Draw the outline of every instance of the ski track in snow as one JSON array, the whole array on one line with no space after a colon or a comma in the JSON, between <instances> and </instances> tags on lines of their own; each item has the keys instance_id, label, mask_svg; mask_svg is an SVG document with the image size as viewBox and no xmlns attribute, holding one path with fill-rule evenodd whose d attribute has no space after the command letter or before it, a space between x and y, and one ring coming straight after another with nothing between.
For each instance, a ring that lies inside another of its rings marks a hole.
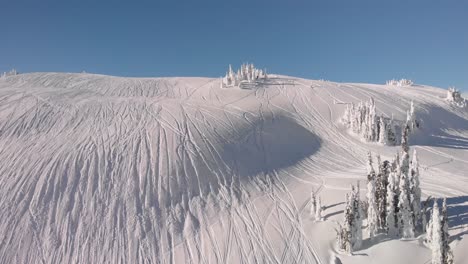
<instances>
[{"instance_id":1,"label":"ski track in snow","mask_svg":"<svg viewBox=\"0 0 468 264\"><path fill-rule=\"evenodd\" d=\"M348 133L339 122L346 103L375 98L379 113L402 120L411 99L428 112L434 107L455 111L454 117L465 121L456 127L453 139L462 142L459 149L433 145L416 145L421 156L423 192L427 195L446 195L465 197L468 192L467 177L461 173L468 167L468 112L461 110L454 110L442 100L445 91L436 88L416 89L379 85L347 84L286 78L279 77L276 84L249 90L219 88L219 79L199 78L124 78L87 74L36 73L13 76L0 80L0 218L0 263L326 263L334 249L323 250L334 238L334 234L315 234L308 210L311 189L322 196L326 214L331 216L322 223L330 230L340 218L340 206L327 208L329 204L342 202L350 184L365 180L364 162L368 150L382 154L383 158L391 158L398 148L363 142ZM442 133L426 119L424 124L443 142L453 138ZM437 161L442 159L449 160L451 167ZM456 228L466 230L466 222Z\"/></svg>"}]
</instances>

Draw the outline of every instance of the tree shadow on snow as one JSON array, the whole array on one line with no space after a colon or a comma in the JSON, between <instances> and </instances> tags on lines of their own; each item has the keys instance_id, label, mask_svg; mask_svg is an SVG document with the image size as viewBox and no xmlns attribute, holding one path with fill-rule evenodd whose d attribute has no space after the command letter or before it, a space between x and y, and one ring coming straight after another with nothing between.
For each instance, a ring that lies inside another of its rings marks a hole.
<instances>
[{"instance_id":1,"label":"tree shadow on snow","mask_svg":"<svg viewBox=\"0 0 468 264\"><path fill-rule=\"evenodd\" d=\"M329 219L331 217L335 215L342 214L343 214L344 211L342 210L338 210L340 211L337 211L324 215L324 221Z\"/></svg>"},{"instance_id":2,"label":"tree shadow on snow","mask_svg":"<svg viewBox=\"0 0 468 264\"><path fill-rule=\"evenodd\" d=\"M450 230L458 229L464 226L468 225L468 196L460 196L456 197L447 197L447 209L449 229ZM461 232L451 236L451 240L461 240L464 235L468 234L468 231L462 230ZM433 202L431 202L429 206L430 210L427 211L427 216L428 221L432 212L432 208ZM443 207L442 206L442 199L438 199L439 208Z\"/></svg>"},{"instance_id":3,"label":"tree shadow on snow","mask_svg":"<svg viewBox=\"0 0 468 264\"><path fill-rule=\"evenodd\" d=\"M449 221L449 229L455 229L464 226L468 225L468 196L461 196L455 197L447 198L447 210ZM468 231L465 230L457 234L451 236L451 240L461 240L464 235L468 234Z\"/></svg>"},{"instance_id":4,"label":"tree shadow on snow","mask_svg":"<svg viewBox=\"0 0 468 264\"><path fill-rule=\"evenodd\" d=\"M433 105L424 105L424 111L418 112L417 117L421 124L421 128L417 133L412 135L410 141L411 145L419 145L441 147L461 149L468 149L468 137L460 136L460 134L464 134L468 135L468 120L456 114L441 107ZM451 134L449 130L454 131L457 135Z\"/></svg>"}]
</instances>

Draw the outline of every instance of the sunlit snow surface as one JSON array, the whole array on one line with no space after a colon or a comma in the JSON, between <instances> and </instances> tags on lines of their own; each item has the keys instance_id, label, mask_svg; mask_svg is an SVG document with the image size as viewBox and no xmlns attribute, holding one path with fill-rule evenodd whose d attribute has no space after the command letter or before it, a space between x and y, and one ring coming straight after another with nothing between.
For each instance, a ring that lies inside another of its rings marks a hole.
<instances>
[{"instance_id":1,"label":"sunlit snow surface","mask_svg":"<svg viewBox=\"0 0 468 264\"><path fill-rule=\"evenodd\" d=\"M430 261L430 250L421 244L422 237L409 241L389 240L382 236L372 241L365 240L362 250L352 257L337 253L334 245L336 221L341 221L345 192L359 179L365 187L365 160L368 149L389 160L399 148L364 142L347 131L339 121L347 103L375 98L378 112L404 121L412 98L415 102L417 118L421 119L422 129L411 136L411 148L419 151L423 196L448 196L450 228L457 263L467 263L468 257L468 110L453 107L444 100L446 90L424 86L396 87L381 85L339 83L307 80L283 76L273 77L268 84L249 90L234 88L220 88L220 79L198 78L123 78L88 74L34 73L7 77L0 80L0 263L331 263L425 263ZM313 188L322 198L324 222L312 222L309 210L310 192Z\"/></svg>"}]
</instances>

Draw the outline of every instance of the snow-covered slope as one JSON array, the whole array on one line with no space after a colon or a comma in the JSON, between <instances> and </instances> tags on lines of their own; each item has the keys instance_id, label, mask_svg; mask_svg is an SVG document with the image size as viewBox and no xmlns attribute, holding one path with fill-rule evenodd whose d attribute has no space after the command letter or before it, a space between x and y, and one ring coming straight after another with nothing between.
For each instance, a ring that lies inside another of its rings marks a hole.
<instances>
[{"instance_id":1,"label":"snow-covered slope","mask_svg":"<svg viewBox=\"0 0 468 264\"><path fill-rule=\"evenodd\" d=\"M422 121L422 129L410 137L411 148L417 149L420 157L423 196L448 196L450 227L457 264L468 262L468 174L468 110L453 107L444 101L445 90L426 86L396 87L380 85L325 82L278 76L269 85L250 90L220 87L220 79L198 78L123 78L88 74L34 73L7 77L0 80L0 263L328 263L336 256L343 263L427 263L431 252L417 239L410 241L364 241L363 249L351 257L338 254L334 245L336 221L341 221L345 192L358 180L365 182L365 159L368 150L390 159L399 148L364 142L347 132L340 122L346 103L375 99L378 113L404 120L411 100L415 102L417 118ZM308 206L312 188L322 197L324 222L312 222Z\"/></svg>"}]
</instances>

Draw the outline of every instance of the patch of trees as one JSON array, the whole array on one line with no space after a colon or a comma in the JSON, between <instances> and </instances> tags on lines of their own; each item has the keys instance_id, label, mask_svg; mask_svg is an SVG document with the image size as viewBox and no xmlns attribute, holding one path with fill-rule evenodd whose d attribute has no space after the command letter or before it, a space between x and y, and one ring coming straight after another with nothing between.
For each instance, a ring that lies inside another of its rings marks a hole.
<instances>
[{"instance_id":1,"label":"patch of trees","mask_svg":"<svg viewBox=\"0 0 468 264\"><path fill-rule=\"evenodd\" d=\"M408 141L409 126L406 126L402 134L402 150L390 161L386 160L382 161L378 155L375 167L372 156L368 152L367 165L367 185L366 202L360 201L360 188L352 186L350 193L346 194L346 203L343 221L339 226L337 232L337 245L340 250L350 254L355 250L359 249L362 243L363 221L366 214L367 232L371 240L378 234L382 233L394 238L402 238L409 239L426 232L426 240L433 253L433 264L448 264L453 263L453 254L449 245L448 223L447 208L445 198L442 208L442 215L440 215L436 200L429 223L426 218L427 200L422 207L421 197L419 160L415 149L410 160Z\"/></svg>"},{"instance_id":2,"label":"patch of trees","mask_svg":"<svg viewBox=\"0 0 468 264\"><path fill-rule=\"evenodd\" d=\"M456 89L457 88L451 87L447 89L447 95L446 100L452 104L459 107L465 107L467 104L466 99L462 97L461 92Z\"/></svg>"},{"instance_id":3,"label":"patch of trees","mask_svg":"<svg viewBox=\"0 0 468 264\"><path fill-rule=\"evenodd\" d=\"M408 86L412 86L414 84L412 80L407 79L403 79L397 80L393 79L386 82L386 85L393 86L403 87Z\"/></svg>"},{"instance_id":4,"label":"patch of trees","mask_svg":"<svg viewBox=\"0 0 468 264\"><path fill-rule=\"evenodd\" d=\"M7 72L3 72L0 77L3 78L5 77L17 75L19 73L15 70L17 69L13 69Z\"/></svg>"},{"instance_id":5,"label":"patch of trees","mask_svg":"<svg viewBox=\"0 0 468 264\"><path fill-rule=\"evenodd\" d=\"M382 115L377 115L375 100L371 98L366 102L361 102L356 105L353 103L347 105L342 121L352 132L361 136L365 140L369 142L378 142L385 145L395 145L400 143L396 131L400 129L400 125L397 124L393 118L387 118ZM409 131L413 131L419 127L419 123L416 118L414 104L412 100L411 103L410 108L407 112L407 119L404 128L408 127Z\"/></svg>"},{"instance_id":6,"label":"patch of trees","mask_svg":"<svg viewBox=\"0 0 468 264\"><path fill-rule=\"evenodd\" d=\"M221 87L224 88L237 86L241 86L243 84L252 84L262 80L266 80L268 77L266 70L257 69L253 64L242 64L240 68L235 73L232 68L230 64L225 76L222 78Z\"/></svg>"}]
</instances>

